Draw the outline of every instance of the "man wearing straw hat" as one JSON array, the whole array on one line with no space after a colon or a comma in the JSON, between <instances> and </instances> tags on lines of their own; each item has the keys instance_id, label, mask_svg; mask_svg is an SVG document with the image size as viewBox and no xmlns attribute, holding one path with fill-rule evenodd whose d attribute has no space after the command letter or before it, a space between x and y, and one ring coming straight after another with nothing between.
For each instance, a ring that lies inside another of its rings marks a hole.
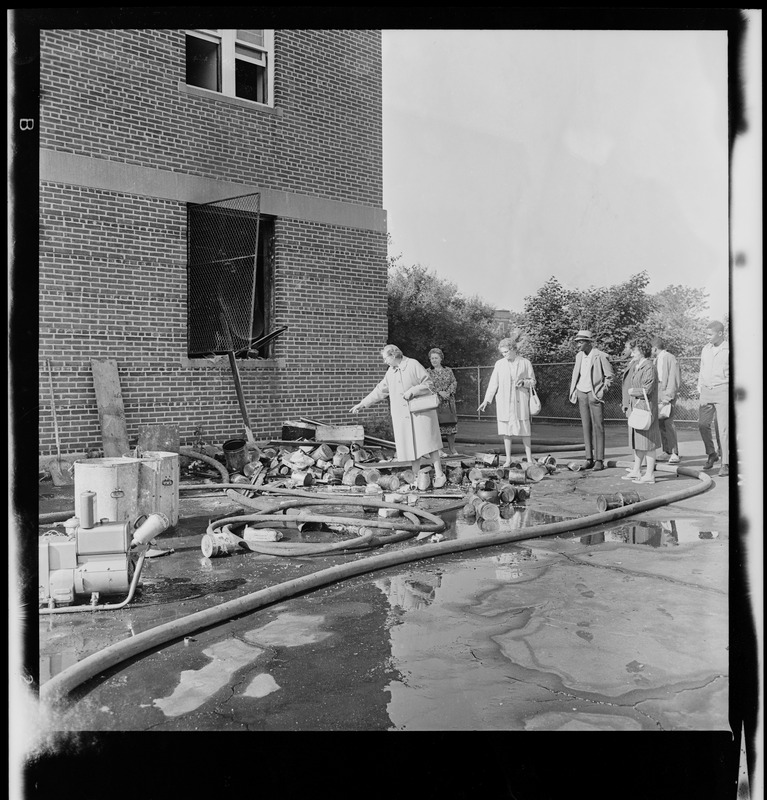
<instances>
[{"instance_id":1,"label":"man wearing straw hat","mask_svg":"<svg viewBox=\"0 0 767 800\"><path fill-rule=\"evenodd\" d=\"M578 405L582 424L586 453L586 468L599 471L604 469L605 434L604 429L604 396L612 381L614 373L606 354L594 347L591 331L581 329L574 338L579 349L572 374L569 397L571 402Z\"/></svg>"}]
</instances>

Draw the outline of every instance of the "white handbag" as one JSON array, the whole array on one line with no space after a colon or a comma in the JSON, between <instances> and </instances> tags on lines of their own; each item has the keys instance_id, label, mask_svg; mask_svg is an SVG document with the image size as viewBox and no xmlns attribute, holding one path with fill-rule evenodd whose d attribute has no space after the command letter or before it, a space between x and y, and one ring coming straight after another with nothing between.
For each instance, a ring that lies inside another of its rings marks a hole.
<instances>
[{"instance_id":1,"label":"white handbag","mask_svg":"<svg viewBox=\"0 0 767 800\"><path fill-rule=\"evenodd\" d=\"M659 403L658 412L658 419L669 419L671 412L671 402L664 403Z\"/></svg>"},{"instance_id":2,"label":"white handbag","mask_svg":"<svg viewBox=\"0 0 767 800\"><path fill-rule=\"evenodd\" d=\"M652 414L650 410L649 401L645 390L643 389L644 398L647 405L647 409L642 409L637 407L633 408L628 418L628 422L629 426L638 431L644 431L650 428L652 421Z\"/></svg>"},{"instance_id":3,"label":"white handbag","mask_svg":"<svg viewBox=\"0 0 767 800\"><path fill-rule=\"evenodd\" d=\"M432 393L429 394L416 396L407 401L410 413L422 412L437 409L439 402L439 395Z\"/></svg>"},{"instance_id":4,"label":"white handbag","mask_svg":"<svg viewBox=\"0 0 767 800\"><path fill-rule=\"evenodd\" d=\"M530 387L530 397L529 408L531 416L537 415L541 409L541 402L539 397L534 387Z\"/></svg>"}]
</instances>

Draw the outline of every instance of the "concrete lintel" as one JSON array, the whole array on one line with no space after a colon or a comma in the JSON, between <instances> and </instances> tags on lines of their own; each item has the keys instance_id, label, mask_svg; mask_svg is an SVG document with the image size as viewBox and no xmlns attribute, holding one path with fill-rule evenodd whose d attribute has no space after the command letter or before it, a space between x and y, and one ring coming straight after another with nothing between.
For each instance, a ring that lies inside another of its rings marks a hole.
<instances>
[{"instance_id":1,"label":"concrete lintel","mask_svg":"<svg viewBox=\"0 0 767 800\"><path fill-rule=\"evenodd\" d=\"M114 161L41 148L40 153L40 181L61 183L127 194L134 194L186 203L204 203L257 192L261 194L261 212L273 216L385 233L387 229L387 217L385 209L342 202L239 183L162 170Z\"/></svg>"}]
</instances>

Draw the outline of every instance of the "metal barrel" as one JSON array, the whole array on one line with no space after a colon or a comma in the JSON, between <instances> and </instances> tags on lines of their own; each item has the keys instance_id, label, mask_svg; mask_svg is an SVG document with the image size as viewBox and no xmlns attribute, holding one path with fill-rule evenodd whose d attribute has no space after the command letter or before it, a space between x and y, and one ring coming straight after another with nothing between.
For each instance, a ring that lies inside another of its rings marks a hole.
<instances>
[{"instance_id":1,"label":"metal barrel","mask_svg":"<svg viewBox=\"0 0 767 800\"><path fill-rule=\"evenodd\" d=\"M624 504L620 494L609 494L607 495L599 495L597 498L597 507L602 512L620 507Z\"/></svg>"},{"instance_id":2,"label":"metal barrel","mask_svg":"<svg viewBox=\"0 0 767 800\"><path fill-rule=\"evenodd\" d=\"M345 471L342 480L343 485L356 486L365 485L367 482L361 470L356 467Z\"/></svg>"},{"instance_id":3,"label":"metal barrel","mask_svg":"<svg viewBox=\"0 0 767 800\"><path fill-rule=\"evenodd\" d=\"M231 439L223 443L223 452L226 466L230 473L241 471L250 460L247 450L247 441L243 439Z\"/></svg>"},{"instance_id":4,"label":"metal barrel","mask_svg":"<svg viewBox=\"0 0 767 800\"><path fill-rule=\"evenodd\" d=\"M522 502L529 498L531 493L530 487L527 485L514 487L516 488L516 502Z\"/></svg>"},{"instance_id":5,"label":"metal barrel","mask_svg":"<svg viewBox=\"0 0 767 800\"><path fill-rule=\"evenodd\" d=\"M400 478L396 475L381 475L378 480L378 485L385 491L396 491L400 486Z\"/></svg>"},{"instance_id":6,"label":"metal barrel","mask_svg":"<svg viewBox=\"0 0 767 800\"><path fill-rule=\"evenodd\" d=\"M629 505L635 503L640 502L641 499L638 493L634 491L625 491L620 493L623 505Z\"/></svg>"},{"instance_id":7,"label":"metal barrel","mask_svg":"<svg viewBox=\"0 0 767 800\"><path fill-rule=\"evenodd\" d=\"M523 484L527 483L527 475L525 471L520 469L509 469L505 478L510 484Z\"/></svg>"},{"instance_id":8,"label":"metal barrel","mask_svg":"<svg viewBox=\"0 0 767 800\"><path fill-rule=\"evenodd\" d=\"M418 490L423 491L428 490L432 485L432 481L430 473L426 470L421 470L418 474L416 481L416 486Z\"/></svg>"},{"instance_id":9,"label":"metal barrel","mask_svg":"<svg viewBox=\"0 0 767 800\"><path fill-rule=\"evenodd\" d=\"M501 502L507 504L512 503L515 501L517 494L517 490L514 485L507 484L502 487L500 491L500 496Z\"/></svg>"},{"instance_id":10,"label":"metal barrel","mask_svg":"<svg viewBox=\"0 0 767 800\"><path fill-rule=\"evenodd\" d=\"M548 470L545 467L538 464L532 464L525 470L525 474L528 479L533 482L538 482L544 478L548 474Z\"/></svg>"},{"instance_id":11,"label":"metal barrel","mask_svg":"<svg viewBox=\"0 0 767 800\"><path fill-rule=\"evenodd\" d=\"M381 477L381 473L377 469L373 468L364 469L362 473L365 479L368 484L377 484Z\"/></svg>"},{"instance_id":12,"label":"metal barrel","mask_svg":"<svg viewBox=\"0 0 767 800\"><path fill-rule=\"evenodd\" d=\"M481 501L476 507L476 515L483 520L498 520L500 516L499 507L491 502Z\"/></svg>"}]
</instances>

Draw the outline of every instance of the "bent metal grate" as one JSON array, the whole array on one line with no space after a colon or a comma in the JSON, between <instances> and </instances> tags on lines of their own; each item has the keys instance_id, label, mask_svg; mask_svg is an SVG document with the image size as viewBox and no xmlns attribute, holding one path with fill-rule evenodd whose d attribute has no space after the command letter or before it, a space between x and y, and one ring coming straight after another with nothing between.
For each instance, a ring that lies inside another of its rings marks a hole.
<instances>
[{"instance_id":1,"label":"bent metal grate","mask_svg":"<svg viewBox=\"0 0 767 800\"><path fill-rule=\"evenodd\" d=\"M187 289L188 351L190 355L221 353L246 349L253 338L253 320L256 301L257 261L260 214L260 195L255 193L202 204L189 204L188 209L187 242Z\"/></svg>"}]
</instances>

